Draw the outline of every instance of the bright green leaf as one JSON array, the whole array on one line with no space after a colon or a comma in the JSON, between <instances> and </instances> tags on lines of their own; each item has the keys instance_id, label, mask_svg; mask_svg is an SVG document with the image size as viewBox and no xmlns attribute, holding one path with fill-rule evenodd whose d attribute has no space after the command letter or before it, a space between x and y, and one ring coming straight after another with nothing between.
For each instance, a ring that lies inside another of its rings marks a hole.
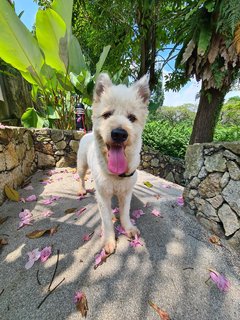
<instances>
[{"instance_id":1,"label":"bright green leaf","mask_svg":"<svg viewBox=\"0 0 240 320\"><path fill-rule=\"evenodd\" d=\"M67 68L68 64L68 55L67 32L66 25L63 19L54 11L50 9L44 10L39 10L37 14L36 21L36 35L40 46L44 53L46 63L57 70L61 72L66 73Z\"/></svg>"},{"instance_id":2,"label":"bright green leaf","mask_svg":"<svg viewBox=\"0 0 240 320\"><path fill-rule=\"evenodd\" d=\"M87 68L83 54L79 43L77 39L74 35L72 35L70 40L69 47L69 72L72 72L76 74L80 74L80 72L86 69L88 69Z\"/></svg>"},{"instance_id":3,"label":"bright green leaf","mask_svg":"<svg viewBox=\"0 0 240 320\"><path fill-rule=\"evenodd\" d=\"M44 118L40 117L36 110L33 108L27 108L27 109L23 115L22 116L21 121L24 126L24 127L28 128L32 127L37 128L42 128L44 123Z\"/></svg>"},{"instance_id":4,"label":"bright green leaf","mask_svg":"<svg viewBox=\"0 0 240 320\"><path fill-rule=\"evenodd\" d=\"M207 26L205 28L204 26L201 30L198 43L198 47L197 51L200 56L203 56L205 53L210 43L211 38L212 34L212 30Z\"/></svg>"},{"instance_id":5,"label":"bright green leaf","mask_svg":"<svg viewBox=\"0 0 240 320\"><path fill-rule=\"evenodd\" d=\"M53 10L59 14L64 21L69 34L71 33L72 19L72 14L73 0L54 0L51 7L52 7Z\"/></svg>"},{"instance_id":6,"label":"bright green leaf","mask_svg":"<svg viewBox=\"0 0 240 320\"><path fill-rule=\"evenodd\" d=\"M38 77L42 66L44 62L43 56L36 40L30 32L26 27L20 20L9 3L5 0L1 0L0 3L0 57L5 61L24 73L29 73L33 77L35 82L38 82Z\"/></svg>"},{"instance_id":7,"label":"bright green leaf","mask_svg":"<svg viewBox=\"0 0 240 320\"><path fill-rule=\"evenodd\" d=\"M96 66L96 70L95 79L97 78L101 71L104 63L106 59L109 52L111 46L109 45L104 47L98 62L97 62Z\"/></svg>"}]
</instances>

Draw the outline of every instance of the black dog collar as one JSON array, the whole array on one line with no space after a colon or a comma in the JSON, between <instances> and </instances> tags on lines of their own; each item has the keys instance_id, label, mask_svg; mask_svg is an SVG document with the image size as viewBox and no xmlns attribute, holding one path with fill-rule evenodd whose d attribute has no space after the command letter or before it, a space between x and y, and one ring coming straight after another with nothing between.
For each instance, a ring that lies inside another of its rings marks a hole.
<instances>
[{"instance_id":1,"label":"black dog collar","mask_svg":"<svg viewBox=\"0 0 240 320\"><path fill-rule=\"evenodd\" d=\"M134 170L131 174L127 175L124 173L120 175L117 176L121 177L130 177L134 175L132 174L134 174L136 170Z\"/></svg>"}]
</instances>

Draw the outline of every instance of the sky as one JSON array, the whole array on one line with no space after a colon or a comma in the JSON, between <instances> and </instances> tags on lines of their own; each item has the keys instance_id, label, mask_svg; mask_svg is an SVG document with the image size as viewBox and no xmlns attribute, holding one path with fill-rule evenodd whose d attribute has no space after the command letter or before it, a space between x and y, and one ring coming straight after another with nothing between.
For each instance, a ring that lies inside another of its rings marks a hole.
<instances>
[{"instance_id":1,"label":"sky","mask_svg":"<svg viewBox=\"0 0 240 320\"><path fill-rule=\"evenodd\" d=\"M187 103L198 104L198 100L196 100L196 96L200 89L201 84L196 82L197 81L193 79L187 83L181 90L177 92L169 91L165 91L164 96L164 106L178 106ZM21 11L25 11L22 16L21 19L26 26L31 30L35 20L35 16L38 8L37 4L31 0L15 0L15 8L18 15ZM236 95L240 96L240 91L231 91L226 95L225 100L227 100L231 97ZM164 73L168 73L172 69L167 66L164 70ZM173 67L174 61L169 64Z\"/></svg>"}]
</instances>

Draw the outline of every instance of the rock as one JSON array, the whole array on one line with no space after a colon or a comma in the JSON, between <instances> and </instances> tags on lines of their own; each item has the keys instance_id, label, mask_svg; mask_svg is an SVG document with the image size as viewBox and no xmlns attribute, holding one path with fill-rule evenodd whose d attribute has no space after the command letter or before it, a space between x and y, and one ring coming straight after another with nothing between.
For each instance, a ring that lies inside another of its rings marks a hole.
<instances>
[{"instance_id":1,"label":"rock","mask_svg":"<svg viewBox=\"0 0 240 320\"><path fill-rule=\"evenodd\" d=\"M9 129L0 129L0 144L7 145L11 140L11 138L8 133L9 133Z\"/></svg>"},{"instance_id":2,"label":"rock","mask_svg":"<svg viewBox=\"0 0 240 320\"><path fill-rule=\"evenodd\" d=\"M79 140L86 134L84 132L80 131L73 131L73 134L74 140Z\"/></svg>"},{"instance_id":3,"label":"rock","mask_svg":"<svg viewBox=\"0 0 240 320\"><path fill-rule=\"evenodd\" d=\"M198 199L198 200L194 202L196 202L196 206L199 212L201 212L205 215L204 216L211 220L218 222L220 221L218 215L217 216L217 211L214 209L210 203L202 199Z\"/></svg>"},{"instance_id":4,"label":"rock","mask_svg":"<svg viewBox=\"0 0 240 320\"><path fill-rule=\"evenodd\" d=\"M52 155L53 155L54 151L53 153L53 146L49 143L45 144L42 142L40 143L39 141L37 144L36 142L35 149L35 150L45 154Z\"/></svg>"},{"instance_id":5,"label":"rock","mask_svg":"<svg viewBox=\"0 0 240 320\"><path fill-rule=\"evenodd\" d=\"M227 240L228 244L229 244L237 250L239 251L240 245L240 230L237 231Z\"/></svg>"},{"instance_id":6,"label":"rock","mask_svg":"<svg viewBox=\"0 0 240 320\"><path fill-rule=\"evenodd\" d=\"M219 173L211 173L200 183L198 189L201 196L201 197L206 198L211 198L219 194L221 190L220 184L221 174Z\"/></svg>"},{"instance_id":7,"label":"rock","mask_svg":"<svg viewBox=\"0 0 240 320\"><path fill-rule=\"evenodd\" d=\"M79 145L79 141L71 140L69 144L72 150L76 153L78 152Z\"/></svg>"},{"instance_id":8,"label":"rock","mask_svg":"<svg viewBox=\"0 0 240 320\"><path fill-rule=\"evenodd\" d=\"M227 172L225 172L222 177L220 181L220 184L221 188L224 188L227 184L229 181L229 173Z\"/></svg>"},{"instance_id":9,"label":"rock","mask_svg":"<svg viewBox=\"0 0 240 320\"><path fill-rule=\"evenodd\" d=\"M224 143L224 147L229 150L238 155L240 155L240 143L236 141L237 142L226 142Z\"/></svg>"},{"instance_id":10,"label":"rock","mask_svg":"<svg viewBox=\"0 0 240 320\"><path fill-rule=\"evenodd\" d=\"M36 152L37 158L37 166L40 168L46 168L55 166L55 160L53 156L41 153L42 152Z\"/></svg>"},{"instance_id":11,"label":"rock","mask_svg":"<svg viewBox=\"0 0 240 320\"><path fill-rule=\"evenodd\" d=\"M227 204L223 204L221 208L218 211L218 215L221 221L222 221L226 236L229 236L236 232L236 231L240 229L240 224L238 220L237 216L231 209Z\"/></svg>"},{"instance_id":12,"label":"rock","mask_svg":"<svg viewBox=\"0 0 240 320\"><path fill-rule=\"evenodd\" d=\"M240 170L238 166L235 162L231 161L228 161L227 165L228 169L231 179L236 180L240 180Z\"/></svg>"},{"instance_id":13,"label":"rock","mask_svg":"<svg viewBox=\"0 0 240 320\"><path fill-rule=\"evenodd\" d=\"M185 157L185 161L186 167L184 175L185 179L190 179L195 176L197 176L203 164L203 146L200 144L196 144L188 146Z\"/></svg>"},{"instance_id":14,"label":"rock","mask_svg":"<svg viewBox=\"0 0 240 320\"><path fill-rule=\"evenodd\" d=\"M5 153L6 165L6 169L9 170L10 170L16 167L19 163L18 156L16 152L15 146L13 142L10 142L6 148Z\"/></svg>"},{"instance_id":15,"label":"rock","mask_svg":"<svg viewBox=\"0 0 240 320\"><path fill-rule=\"evenodd\" d=\"M32 136L31 131L28 131L24 133L23 138L23 142L25 145L27 150L30 150L34 145L33 137Z\"/></svg>"},{"instance_id":16,"label":"rock","mask_svg":"<svg viewBox=\"0 0 240 320\"><path fill-rule=\"evenodd\" d=\"M55 143L61 141L59 140L63 140L64 136L63 131L61 130L54 129L56 130L52 130L51 135L52 141L55 142Z\"/></svg>"},{"instance_id":17,"label":"rock","mask_svg":"<svg viewBox=\"0 0 240 320\"><path fill-rule=\"evenodd\" d=\"M21 143L23 144L16 145L16 151L18 158L19 161L22 161L24 159L26 151L26 147L25 144Z\"/></svg>"},{"instance_id":18,"label":"rock","mask_svg":"<svg viewBox=\"0 0 240 320\"><path fill-rule=\"evenodd\" d=\"M62 150L59 150L54 153L56 156L62 156L66 153Z\"/></svg>"},{"instance_id":19,"label":"rock","mask_svg":"<svg viewBox=\"0 0 240 320\"><path fill-rule=\"evenodd\" d=\"M198 192L198 191L193 189L191 190L190 191L187 196L191 201L193 199L197 196Z\"/></svg>"},{"instance_id":20,"label":"rock","mask_svg":"<svg viewBox=\"0 0 240 320\"><path fill-rule=\"evenodd\" d=\"M222 194L222 195L225 200L229 205L238 215L240 218L240 181L230 180L227 186L223 189Z\"/></svg>"},{"instance_id":21,"label":"rock","mask_svg":"<svg viewBox=\"0 0 240 320\"><path fill-rule=\"evenodd\" d=\"M208 173L207 172L205 167L203 166L199 172L198 177L199 178L201 179L206 177Z\"/></svg>"},{"instance_id":22,"label":"rock","mask_svg":"<svg viewBox=\"0 0 240 320\"><path fill-rule=\"evenodd\" d=\"M144 161L142 163L142 167L144 168L148 168L149 167L149 163Z\"/></svg>"},{"instance_id":23,"label":"rock","mask_svg":"<svg viewBox=\"0 0 240 320\"><path fill-rule=\"evenodd\" d=\"M76 155L72 154L68 154L70 155L66 155L59 160L56 164L56 166L57 168L68 167L76 166Z\"/></svg>"},{"instance_id":24,"label":"rock","mask_svg":"<svg viewBox=\"0 0 240 320\"><path fill-rule=\"evenodd\" d=\"M151 166L154 167L158 167L159 165L159 159L155 158L154 157L151 161Z\"/></svg>"},{"instance_id":25,"label":"rock","mask_svg":"<svg viewBox=\"0 0 240 320\"><path fill-rule=\"evenodd\" d=\"M221 195L218 195L212 198L206 199L215 209L219 208L222 204L224 200L223 199Z\"/></svg>"},{"instance_id":26,"label":"rock","mask_svg":"<svg viewBox=\"0 0 240 320\"><path fill-rule=\"evenodd\" d=\"M205 167L208 172L225 172L226 168L226 161L223 156L222 153L216 153L211 156L206 157L205 162Z\"/></svg>"},{"instance_id":27,"label":"rock","mask_svg":"<svg viewBox=\"0 0 240 320\"><path fill-rule=\"evenodd\" d=\"M189 185L191 188L195 188L196 189L201 181L198 177L194 177L190 182Z\"/></svg>"},{"instance_id":28,"label":"rock","mask_svg":"<svg viewBox=\"0 0 240 320\"><path fill-rule=\"evenodd\" d=\"M229 160L234 160L239 163L240 163L240 157L236 155L228 150L225 150L223 154L223 156Z\"/></svg>"},{"instance_id":29,"label":"rock","mask_svg":"<svg viewBox=\"0 0 240 320\"><path fill-rule=\"evenodd\" d=\"M1 153L4 149L4 147L1 143L0 145L0 151Z\"/></svg>"},{"instance_id":30,"label":"rock","mask_svg":"<svg viewBox=\"0 0 240 320\"><path fill-rule=\"evenodd\" d=\"M175 182L175 180L172 172L169 172L165 178L166 180L171 182Z\"/></svg>"},{"instance_id":31,"label":"rock","mask_svg":"<svg viewBox=\"0 0 240 320\"><path fill-rule=\"evenodd\" d=\"M0 153L0 172L7 170L6 169L6 163L5 154L4 153Z\"/></svg>"},{"instance_id":32,"label":"rock","mask_svg":"<svg viewBox=\"0 0 240 320\"><path fill-rule=\"evenodd\" d=\"M221 227L219 223L208 219L203 213L200 212L196 214L196 216L197 220L206 228L217 234L223 234L222 228Z\"/></svg>"},{"instance_id":33,"label":"rock","mask_svg":"<svg viewBox=\"0 0 240 320\"><path fill-rule=\"evenodd\" d=\"M150 161L152 158L152 156L148 154L142 156L142 160L146 161Z\"/></svg>"},{"instance_id":34,"label":"rock","mask_svg":"<svg viewBox=\"0 0 240 320\"><path fill-rule=\"evenodd\" d=\"M66 141L62 140L63 141L60 141L55 144L56 148L56 149L60 150L64 150L65 149L67 145Z\"/></svg>"}]
</instances>

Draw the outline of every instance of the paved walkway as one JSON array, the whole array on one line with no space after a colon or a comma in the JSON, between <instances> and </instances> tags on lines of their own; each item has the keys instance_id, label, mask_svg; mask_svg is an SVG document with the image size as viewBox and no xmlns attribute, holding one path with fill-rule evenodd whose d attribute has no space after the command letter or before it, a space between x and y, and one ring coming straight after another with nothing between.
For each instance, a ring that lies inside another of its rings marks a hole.
<instances>
[{"instance_id":1,"label":"paved walkway","mask_svg":"<svg viewBox=\"0 0 240 320\"><path fill-rule=\"evenodd\" d=\"M216 246L208 240L211 234L198 224L195 218L184 213L184 208L177 205L177 199L182 193L183 188L140 171L132 202L132 210L141 209L146 213L137 220L137 225L141 232L141 240L144 245L133 249L123 234L119 238L116 253L108 258L104 264L94 270L94 255L101 250L100 221L94 196L90 194L80 201L76 195L78 184L72 172L61 172L48 177L44 171L38 171L32 178L33 191L19 190L21 197L37 194L38 201L26 203L7 201L0 207L0 217L10 216L0 227L0 236L8 240L8 244L0 248L0 318L9 320L82 319L73 301L74 293L79 290L85 292L88 300L89 309L87 319L102 320L146 320L160 319L159 315L149 306L148 299L169 313L171 320L213 320L218 319L235 320L240 319L240 298L239 261L236 253L230 248ZM54 254L45 262L36 261L32 268L26 271L27 251L52 245ZM228 293L220 292L214 283L205 283L209 276L209 267L224 274L232 284ZM26 226L17 231L19 220L18 215L22 208L31 210L35 220L32 226ZM58 231L52 236L47 235L38 239L27 239L26 234L37 229L48 228L59 225ZM60 253L58 266L52 288L65 278L64 282L48 297L39 309L37 307L45 296L55 268L58 249ZM87 207L78 217L74 212L65 215L65 209ZM62 197L48 206L42 203L52 195ZM82 236L94 232L93 237L88 243L83 243ZM49 208L55 213L49 217L43 217L42 212ZM40 183L40 179L51 178L52 183L45 185ZM156 217L150 212L157 208L163 217ZM142 183L147 180L154 186L149 188ZM89 188L94 187L89 178L87 182ZM151 207L143 207L148 201Z\"/></svg>"}]
</instances>

